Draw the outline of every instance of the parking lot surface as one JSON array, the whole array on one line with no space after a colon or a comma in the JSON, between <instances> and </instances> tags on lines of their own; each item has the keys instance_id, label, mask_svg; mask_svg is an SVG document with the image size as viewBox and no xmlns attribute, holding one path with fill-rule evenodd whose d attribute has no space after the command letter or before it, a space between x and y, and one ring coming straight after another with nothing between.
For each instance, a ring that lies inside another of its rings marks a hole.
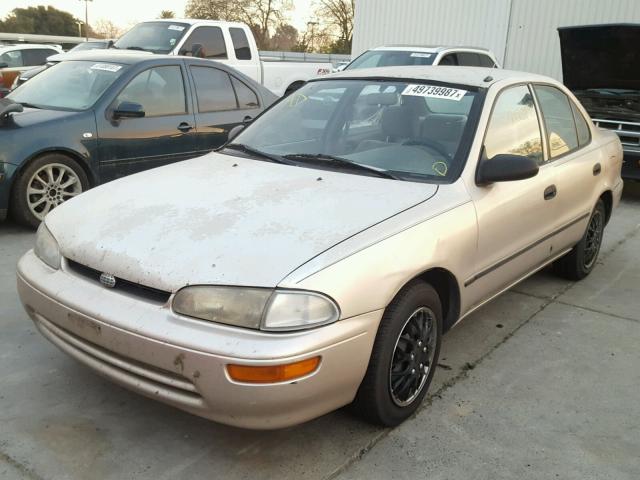
<instances>
[{"instance_id":1,"label":"parking lot surface","mask_svg":"<svg viewBox=\"0 0 640 480\"><path fill-rule=\"evenodd\" d=\"M361 422L343 410L297 427L271 432L246 431L212 423L129 392L106 381L56 349L40 336L20 306L15 287L15 265L21 254L32 246L34 234L10 223L0 224L0 447L0 478L71 479L183 478L372 479L514 479L560 478L567 479L640 479L640 348L640 197L637 192L627 193L607 228L598 266L589 278L576 284L555 278L549 271L540 272L468 317L444 337L441 357L428 400L415 417L394 430L377 428Z\"/></svg>"}]
</instances>

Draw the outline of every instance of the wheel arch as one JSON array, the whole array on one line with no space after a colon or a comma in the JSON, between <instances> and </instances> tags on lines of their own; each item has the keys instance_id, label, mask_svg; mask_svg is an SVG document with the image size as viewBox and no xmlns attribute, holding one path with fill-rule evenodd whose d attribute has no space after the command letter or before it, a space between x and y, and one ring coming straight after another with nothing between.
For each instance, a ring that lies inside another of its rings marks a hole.
<instances>
[{"instance_id":1,"label":"wheel arch","mask_svg":"<svg viewBox=\"0 0 640 480\"><path fill-rule=\"evenodd\" d=\"M89 166L85 158L80 154L74 150L62 147L54 147L41 150L31 155L24 161L23 161L14 174L13 178L17 179L30 164L37 159L49 154L60 154L66 156L75 161L79 164L89 179L90 187L95 187L98 181L96 176ZM15 180L12 183L12 190L15 184Z\"/></svg>"},{"instance_id":2,"label":"wheel arch","mask_svg":"<svg viewBox=\"0 0 640 480\"><path fill-rule=\"evenodd\" d=\"M599 198L603 201L605 208L605 226L609 221L612 213L613 205L613 194L611 190L607 190L603 192Z\"/></svg>"},{"instance_id":3,"label":"wheel arch","mask_svg":"<svg viewBox=\"0 0 640 480\"><path fill-rule=\"evenodd\" d=\"M460 290L458 282L454 274L445 268L437 267L426 270L405 283L402 288L415 281L422 281L431 285L436 291L441 301L443 313L443 332L447 331L455 324L459 317L460 313Z\"/></svg>"}]
</instances>

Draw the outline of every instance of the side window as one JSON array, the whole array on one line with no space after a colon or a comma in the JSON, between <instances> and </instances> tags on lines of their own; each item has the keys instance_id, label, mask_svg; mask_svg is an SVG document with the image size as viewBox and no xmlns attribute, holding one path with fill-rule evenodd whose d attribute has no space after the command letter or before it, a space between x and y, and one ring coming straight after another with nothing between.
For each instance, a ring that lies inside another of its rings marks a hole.
<instances>
[{"instance_id":1,"label":"side window","mask_svg":"<svg viewBox=\"0 0 640 480\"><path fill-rule=\"evenodd\" d=\"M236 98L230 77L227 73L216 68L191 66L191 70L195 84L198 107L198 111L202 113L219 111L234 110L238 108Z\"/></svg>"},{"instance_id":2,"label":"side window","mask_svg":"<svg viewBox=\"0 0 640 480\"><path fill-rule=\"evenodd\" d=\"M575 122L569 99L563 92L556 88L549 86L535 85L534 88L539 103L546 128L550 152L550 157L554 158L572 151L578 148L578 141Z\"/></svg>"},{"instance_id":3,"label":"side window","mask_svg":"<svg viewBox=\"0 0 640 480\"><path fill-rule=\"evenodd\" d=\"M0 56L0 63L6 63L8 66L8 68L12 68L24 66L22 52L18 50L13 50L15 51L10 51L5 53Z\"/></svg>"},{"instance_id":4,"label":"side window","mask_svg":"<svg viewBox=\"0 0 640 480\"><path fill-rule=\"evenodd\" d=\"M229 30L232 41L234 48L236 59L241 60L251 60L252 56L251 51L248 40L246 34L244 30L240 28L230 28Z\"/></svg>"},{"instance_id":5,"label":"side window","mask_svg":"<svg viewBox=\"0 0 640 480\"><path fill-rule=\"evenodd\" d=\"M472 52L457 52L458 66L481 66L477 54Z\"/></svg>"},{"instance_id":6,"label":"side window","mask_svg":"<svg viewBox=\"0 0 640 480\"><path fill-rule=\"evenodd\" d=\"M49 56L57 54L58 52L53 50L47 49L31 49L23 51L24 65L27 66L35 66L44 65L46 62L46 60Z\"/></svg>"},{"instance_id":7,"label":"side window","mask_svg":"<svg viewBox=\"0 0 640 480\"><path fill-rule=\"evenodd\" d=\"M236 95L239 109L250 109L259 107L259 103L258 98L254 91L249 88L246 84L232 76L230 76Z\"/></svg>"},{"instance_id":8,"label":"side window","mask_svg":"<svg viewBox=\"0 0 640 480\"><path fill-rule=\"evenodd\" d=\"M194 30L179 51L179 55L193 56L199 58L204 58L227 59L227 53L226 46L221 28L217 27L199 27Z\"/></svg>"},{"instance_id":9,"label":"side window","mask_svg":"<svg viewBox=\"0 0 640 480\"><path fill-rule=\"evenodd\" d=\"M186 99L182 74L179 66L165 66L148 69L142 72L129 82L116 99L115 105L125 101L141 104L145 112L145 117L152 117L173 115L186 113Z\"/></svg>"},{"instance_id":10,"label":"side window","mask_svg":"<svg viewBox=\"0 0 640 480\"><path fill-rule=\"evenodd\" d=\"M481 67L493 68L497 67L494 61L487 55L482 54L478 54L479 63Z\"/></svg>"},{"instance_id":11,"label":"side window","mask_svg":"<svg viewBox=\"0 0 640 480\"><path fill-rule=\"evenodd\" d=\"M439 61L438 65L449 66L455 66L459 65L458 61L457 54L451 53L453 54L448 54L446 55Z\"/></svg>"},{"instance_id":12,"label":"side window","mask_svg":"<svg viewBox=\"0 0 640 480\"><path fill-rule=\"evenodd\" d=\"M591 133L587 121L574 103L575 102L570 101L576 125L579 145L581 147L589 143L591 139Z\"/></svg>"},{"instance_id":13,"label":"side window","mask_svg":"<svg viewBox=\"0 0 640 480\"><path fill-rule=\"evenodd\" d=\"M487 130L484 145L486 158L490 159L499 154L512 154L526 156L537 160L540 164L543 160L542 137L532 94L525 85L512 87L500 93L494 104Z\"/></svg>"}]
</instances>

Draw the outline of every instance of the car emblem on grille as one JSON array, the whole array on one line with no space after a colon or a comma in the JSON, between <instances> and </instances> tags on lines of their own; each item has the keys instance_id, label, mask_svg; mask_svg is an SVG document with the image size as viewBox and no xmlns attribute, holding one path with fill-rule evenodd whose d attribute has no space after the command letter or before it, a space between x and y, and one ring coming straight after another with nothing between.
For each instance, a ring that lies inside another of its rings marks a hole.
<instances>
[{"instance_id":1,"label":"car emblem on grille","mask_svg":"<svg viewBox=\"0 0 640 480\"><path fill-rule=\"evenodd\" d=\"M113 275L106 273L101 273L100 278L100 283L109 288L114 288L116 284L116 279Z\"/></svg>"}]
</instances>

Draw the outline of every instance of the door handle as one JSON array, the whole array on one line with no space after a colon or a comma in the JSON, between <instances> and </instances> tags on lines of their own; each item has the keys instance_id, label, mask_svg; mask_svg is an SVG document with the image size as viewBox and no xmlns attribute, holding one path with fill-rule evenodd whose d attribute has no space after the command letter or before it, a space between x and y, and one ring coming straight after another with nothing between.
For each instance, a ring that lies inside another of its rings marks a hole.
<instances>
[{"instance_id":1,"label":"door handle","mask_svg":"<svg viewBox=\"0 0 640 480\"><path fill-rule=\"evenodd\" d=\"M602 170L602 168L600 163L596 163L593 168L593 175L596 176L600 174Z\"/></svg>"},{"instance_id":2,"label":"door handle","mask_svg":"<svg viewBox=\"0 0 640 480\"><path fill-rule=\"evenodd\" d=\"M557 190L555 185L549 185L544 191L544 198L545 200L549 200L553 199L556 195L557 194Z\"/></svg>"},{"instance_id":3,"label":"door handle","mask_svg":"<svg viewBox=\"0 0 640 480\"><path fill-rule=\"evenodd\" d=\"M193 125L190 124L186 122L183 122L179 124L177 128L181 131L186 133L187 132L188 132L194 128Z\"/></svg>"}]
</instances>

